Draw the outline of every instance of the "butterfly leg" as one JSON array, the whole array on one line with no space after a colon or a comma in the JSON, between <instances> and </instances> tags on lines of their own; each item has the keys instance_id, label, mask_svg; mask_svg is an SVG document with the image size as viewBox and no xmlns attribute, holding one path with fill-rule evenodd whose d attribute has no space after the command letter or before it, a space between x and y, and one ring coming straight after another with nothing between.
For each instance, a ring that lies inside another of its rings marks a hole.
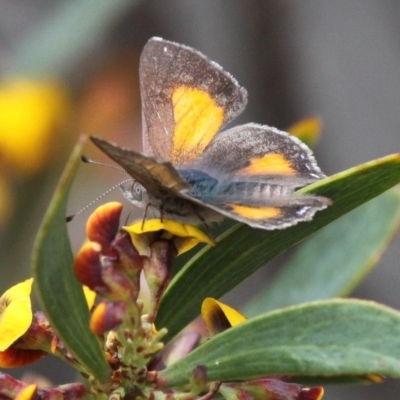
<instances>
[{"instance_id":1,"label":"butterfly leg","mask_svg":"<svg viewBox=\"0 0 400 400\"><path fill-rule=\"evenodd\" d=\"M193 212L197 217L200 221L201 223L204 227L206 231L208 236L212 239L212 241L216 244L215 238L214 238L209 226L199 211L196 207L192 207Z\"/></svg>"},{"instance_id":2,"label":"butterfly leg","mask_svg":"<svg viewBox=\"0 0 400 400\"><path fill-rule=\"evenodd\" d=\"M151 203L149 201L146 205L145 210L143 216L141 228L143 231L145 221L147 217L148 211L150 207L154 207L155 206Z\"/></svg>"}]
</instances>

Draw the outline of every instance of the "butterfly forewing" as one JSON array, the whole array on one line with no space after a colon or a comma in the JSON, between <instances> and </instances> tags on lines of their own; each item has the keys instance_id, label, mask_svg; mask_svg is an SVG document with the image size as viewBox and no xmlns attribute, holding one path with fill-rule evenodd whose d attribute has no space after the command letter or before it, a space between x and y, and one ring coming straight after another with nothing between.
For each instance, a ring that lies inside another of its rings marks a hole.
<instances>
[{"instance_id":1,"label":"butterfly forewing","mask_svg":"<svg viewBox=\"0 0 400 400\"><path fill-rule=\"evenodd\" d=\"M186 46L157 38L152 38L146 45L142 53L140 63L140 79L142 102L143 132L143 144L145 153L170 161L175 165L188 165L203 152L206 146L211 142L218 131L228 122L237 116L244 108L247 102L247 93L245 89L239 86L236 80L219 66L197 51Z\"/></svg>"},{"instance_id":2,"label":"butterfly forewing","mask_svg":"<svg viewBox=\"0 0 400 400\"><path fill-rule=\"evenodd\" d=\"M161 160L157 160L151 157L148 157L128 149L124 149L97 137L91 137L92 142L101 150L117 163L123 167L129 175L147 189L150 195L160 198L165 196L166 192L170 191L177 195L183 190L191 188L180 176L173 166L168 162Z\"/></svg>"}]
</instances>

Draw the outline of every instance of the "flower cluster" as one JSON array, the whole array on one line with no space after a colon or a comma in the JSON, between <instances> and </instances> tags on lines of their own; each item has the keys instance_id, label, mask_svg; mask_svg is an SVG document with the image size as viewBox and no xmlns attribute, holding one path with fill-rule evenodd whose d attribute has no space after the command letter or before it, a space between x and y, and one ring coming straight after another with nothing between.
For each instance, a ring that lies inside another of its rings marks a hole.
<instances>
[{"instance_id":1,"label":"flower cluster","mask_svg":"<svg viewBox=\"0 0 400 400\"><path fill-rule=\"evenodd\" d=\"M28 280L13 287L2 296L0 303L0 366L13 367L28 364L48 354L58 356L78 370L87 381L87 386L77 383L68 384L55 388L44 388L18 381L5 374L0 376L0 397L6 399L82 399L86 398L117 399L155 398L160 399L210 399L217 395L229 399L320 400L323 394L323 388L305 388L295 383L286 382L290 377L264 377L244 382L209 382L206 366L199 365L194 368L186 386L177 388L166 387L158 372L187 355L205 339L197 332L188 329L165 348L162 340L167 330L154 324L162 297L171 279L173 263L176 257L201 242L213 245L213 241L197 228L168 220L154 220L140 221L130 226L120 228L119 223L122 207L119 203L109 203L100 207L92 214L87 223L87 241L77 254L74 263L75 275L82 285L91 314L89 324L92 332L98 337L111 372L106 382L97 380L69 351L59 338L42 312L33 313L30 298L33 279ZM213 336L244 322L246 318L234 309L212 298L206 298L202 304L201 313L209 336ZM146 296L143 292L143 275L146 281L148 292ZM99 298L93 307L95 294Z\"/></svg>"}]
</instances>

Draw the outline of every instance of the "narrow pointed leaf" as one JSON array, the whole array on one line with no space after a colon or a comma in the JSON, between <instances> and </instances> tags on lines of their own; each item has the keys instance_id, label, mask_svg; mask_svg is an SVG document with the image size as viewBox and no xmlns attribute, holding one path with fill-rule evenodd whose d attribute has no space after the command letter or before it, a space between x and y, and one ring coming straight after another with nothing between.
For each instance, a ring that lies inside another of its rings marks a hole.
<instances>
[{"instance_id":1,"label":"narrow pointed leaf","mask_svg":"<svg viewBox=\"0 0 400 400\"><path fill-rule=\"evenodd\" d=\"M400 313L387 307L371 302L356 300L344 300L338 299L304 304L262 315L230 329L216 336L179 361L173 364L161 373L161 378L166 380L168 386L181 385L188 382L192 370L200 364L207 368L207 376L210 381L246 380L271 375L307 376L312 377L358 376L368 374L377 374L400 378Z\"/></svg>"},{"instance_id":2,"label":"narrow pointed leaf","mask_svg":"<svg viewBox=\"0 0 400 400\"><path fill-rule=\"evenodd\" d=\"M90 332L88 323L90 315L83 293L82 287L76 280L73 270L73 257L67 231L65 217L68 191L80 161L82 143L74 151L66 167L41 226L35 242L33 257L34 283L37 289L42 307L52 326L68 349L88 371L101 381L105 380L110 375L110 370L96 336Z\"/></svg>"},{"instance_id":3,"label":"narrow pointed leaf","mask_svg":"<svg viewBox=\"0 0 400 400\"><path fill-rule=\"evenodd\" d=\"M272 285L246 305L244 312L247 316L253 316L271 310L308 301L348 295L365 276L378 262L400 225L400 191L397 187L385 193L354 210L325 227L302 244L297 252L275 279Z\"/></svg>"},{"instance_id":4,"label":"narrow pointed leaf","mask_svg":"<svg viewBox=\"0 0 400 400\"><path fill-rule=\"evenodd\" d=\"M199 314L201 303L205 297L219 298L232 289L250 275L269 261L289 248L329 223L389 189L400 182L400 154L395 154L350 169L320 181L303 189L299 193L313 193L330 198L334 202L331 206L315 215L313 220L284 230L274 231L267 231L255 229L240 224L235 226L217 239L218 245L213 248L206 248L193 257L180 272L176 275L165 293L156 322L156 327L167 327L169 331L166 340L171 339L188 323Z\"/></svg>"}]
</instances>

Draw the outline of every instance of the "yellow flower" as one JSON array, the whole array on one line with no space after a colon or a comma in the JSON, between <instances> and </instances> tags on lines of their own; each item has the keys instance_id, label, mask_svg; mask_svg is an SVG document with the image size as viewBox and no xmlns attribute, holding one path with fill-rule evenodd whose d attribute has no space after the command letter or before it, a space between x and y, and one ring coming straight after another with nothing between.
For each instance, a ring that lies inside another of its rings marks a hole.
<instances>
[{"instance_id":1,"label":"yellow flower","mask_svg":"<svg viewBox=\"0 0 400 400\"><path fill-rule=\"evenodd\" d=\"M150 295L147 322L153 323L163 294L171 279L173 262L177 255L189 250L201 242L214 245L213 241L200 230L191 225L183 224L170 220L153 219L144 221L139 221L129 226L119 229L119 222L122 210L122 204L111 202L98 207L87 220L86 231L89 242L85 243L75 257L74 266L75 275L80 282L95 291L107 301L103 305L99 305L92 315L91 322L92 330L98 334L119 324L123 321L125 311L121 304L131 303L135 304L140 292L140 278L142 271L147 282ZM138 321L141 310L137 307L132 307L136 314L132 320ZM118 318L114 318L115 311L118 310Z\"/></svg>"},{"instance_id":2,"label":"yellow flower","mask_svg":"<svg viewBox=\"0 0 400 400\"><path fill-rule=\"evenodd\" d=\"M14 286L5 292L0 299L0 351L3 351L9 348L11 344L25 334L32 322L33 317L30 296L33 280L32 278Z\"/></svg>"},{"instance_id":3,"label":"yellow flower","mask_svg":"<svg viewBox=\"0 0 400 400\"><path fill-rule=\"evenodd\" d=\"M246 321L248 319L236 310L229 306L212 298L206 298L202 304L201 311L201 315L207 327L207 329L210 335L213 336L231 327L239 324Z\"/></svg>"},{"instance_id":4,"label":"yellow flower","mask_svg":"<svg viewBox=\"0 0 400 400\"><path fill-rule=\"evenodd\" d=\"M32 322L33 316L30 296L33 282L33 278L31 278L10 288L0 297L0 351L3 351L9 348L12 344L14 342L26 333ZM96 294L88 288L84 286L83 288L85 297L89 308L93 306Z\"/></svg>"},{"instance_id":5,"label":"yellow flower","mask_svg":"<svg viewBox=\"0 0 400 400\"><path fill-rule=\"evenodd\" d=\"M322 122L320 118L316 117L309 117L305 118L290 126L287 130L291 135L298 137L301 141L305 143L311 147L315 147L320 137L322 128Z\"/></svg>"},{"instance_id":6,"label":"yellow flower","mask_svg":"<svg viewBox=\"0 0 400 400\"><path fill-rule=\"evenodd\" d=\"M322 387L305 388L298 384L285 382L283 377L266 377L246 382L223 382L219 388L219 391L225 399L238 399L289 399L298 400L302 399L317 400L322 400L324 392ZM235 309L227 305L212 298L207 298L202 302L201 315L211 336L216 335L230 328L245 322L247 318Z\"/></svg>"},{"instance_id":7,"label":"yellow flower","mask_svg":"<svg viewBox=\"0 0 400 400\"><path fill-rule=\"evenodd\" d=\"M159 219L151 219L144 222L139 221L127 227L122 228L129 233L133 244L140 254L148 256L150 248L148 243L151 243L152 239L151 235L144 235L148 233L164 231L164 232L161 238L169 239L173 239L176 248L179 255L191 249L199 243L206 243L212 246L215 244L206 234L199 229L191 225L181 223L171 220L163 219L162 221Z\"/></svg>"},{"instance_id":8,"label":"yellow flower","mask_svg":"<svg viewBox=\"0 0 400 400\"><path fill-rule=\"evenodd\" d=\"M0 152L1 162L10 165L20 173L28 175L36 173L43 168L51 151L52 137L53 132L63 121L66 108L66 96L62 87L58 83L36 81L15 78L4 82L0 84Z\"/></svg>"},{"instance_id":9,"label":"yellow flower","mask_svg":"<svg viewBox=\"0 0 400 400\"><path fill-rule=\"evenodd\" d=\"M32 278L14 286L5 292L0 299L0 367L9 368L22 366L34 362L46 354L41 350L36 350L13 348L12 344L26 334L32 323L33 317L30 297L33 280Z\"/></svg>"},{"instance_id":10,"label":"yellow flower","mask_svg":"<svg viewBox=\"0 0 400 400\"><path fill-rule=\"evenodd\" d=\"M92 291L91 289L86 286L83 286L83 290L86 301L88 305L89 310L93 307L95 300L96 296L96 292Z\"/></svg>"},{"instance_id":11,"label":"yellow flower","mask_svg":"<svg viewBox=\"0 0 400 400\"><path fill-rule=\"evenodd\" d=\"M18 392L17 397L16 395L15 400L29 400L33 399L36 393L38 388L36 384L30 384L22 389L22 390Z\"/></svg>"}]
</instances>

